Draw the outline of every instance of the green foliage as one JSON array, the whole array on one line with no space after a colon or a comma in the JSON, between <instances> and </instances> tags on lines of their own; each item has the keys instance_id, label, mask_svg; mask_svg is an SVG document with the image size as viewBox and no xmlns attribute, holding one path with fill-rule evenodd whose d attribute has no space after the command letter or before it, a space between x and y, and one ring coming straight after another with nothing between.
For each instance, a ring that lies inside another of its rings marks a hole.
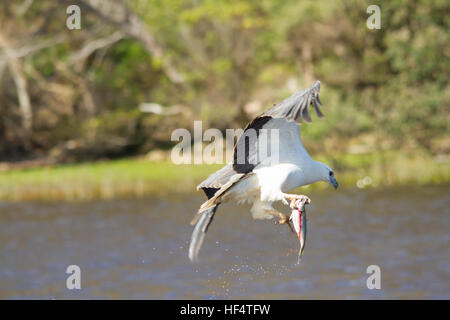
<instances>
[{"instance_id":1,"label":"green foliage","mask_svg":"<svg viewBox=\"0 0 450 320\"><path fill-rule=\"evenodd\" d=\"M30 147L26 148L26 136L20 130L18 103L11 77L7 74L0 79L0 101L5 107L1 108L0 151L4 159L15 152L22 152L25 157L51 150L67 140L74 139L84 148L83 157L109 157L112 149L115 156L145 152L170 139L170 129L177 127L191 127L194 119L203 119L207 125L221 129L243 127L254 114L245 112L245 106L252 101L261 102L262 111L293 92L310 85L314 79L321 80L325 119L302 127L302 136L307 146L314 152L347 151L367 137L374 137L372 149L398 149L435 154L449 154L448 132L450 96L448 80L450 40L448 13L448 1L407 1L397 0L377 2L381 8L381 30L369 30L366 25L368 1L359 0L343 1L207 0L125 0L130 11L136 13L161 49L161 56L152 54L144 44L115 25L88 10L83 10L83 29L75 32L64 30L65 6L58 2L35 1L22 16L17 15L18 4L1 4L0 11L3 32L16 47L40 39L51 39L62 33L70 39L22 58L35 118ZM105 37L118 30L124 31L124 39L95 50L80 62L70 63L71 56L96 38ZM137 108L141 102L154 102L166 107L180 105L191 111L175 117L140 114ZM165 70L166 65L176 68L186 77L183 84L172 83ZM315 149L318 141L335 141Z\"/></svg>"}]
</instances>

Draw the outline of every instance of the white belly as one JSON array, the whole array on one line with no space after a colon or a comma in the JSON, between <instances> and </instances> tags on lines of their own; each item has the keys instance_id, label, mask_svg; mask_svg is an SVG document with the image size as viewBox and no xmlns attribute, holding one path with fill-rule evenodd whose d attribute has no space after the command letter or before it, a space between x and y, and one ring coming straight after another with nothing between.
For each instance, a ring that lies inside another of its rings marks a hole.
<instances>
[{"instance_id":1,"label":"white belly","mask_svg":"<svg viewBox=\"0 0 450 320\"><path fill-rule=\"evenodd\" d=\"M302 171L298 166L292 163L283 163L276 165L253 170L258 178L258 183L260 186L260 197L261 201L278 201L283 199L283 193L301 185L301 181Z\"/></svg>"},{"instance_id":2,"label":"white belly","mask_svg":"<svg viewBox=\"0 0 450 320\"><path fill-rule=\"evenodd\" d=\"M299 127L293 123L288 122L284 119L272 119L263 129L275 129L279 130L279 139L277 142L278 146L273 151L271 146L266 147L272 153L278 151L276 157L272 154L262 159L258 165L253 171L254 174L247 178L242 180L232 187L226 200L233 199L239 201L249 200L251 202L256 198L261 201L273 202L284 199L284 193L297 187L311 183L307 177L305 170L308 170L311 161L312 161L301 142L299 134Z\"/></svg>"}]
</instances>

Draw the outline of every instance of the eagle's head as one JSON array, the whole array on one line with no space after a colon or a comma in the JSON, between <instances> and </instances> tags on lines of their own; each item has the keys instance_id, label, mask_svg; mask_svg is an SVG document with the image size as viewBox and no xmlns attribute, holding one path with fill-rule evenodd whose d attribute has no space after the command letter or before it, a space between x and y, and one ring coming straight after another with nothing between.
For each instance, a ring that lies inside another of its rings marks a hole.
<instances>
[{"instance_id":1,"label":"eagle's head","mask_svg":"<svg viewBox=\"0 0 450 320\"><path fill-rule=\"evenodd\" d=\"M332 171L330 168L328 175L329 175L328 180L331 185L336 189L337 189L339 184L338 183L334 175L333 169Z\"/></svg>"},{"instance_id":2,"label":"eagle's head","mask_svg":"<svg viewBox=\"0 0 450 320\"><path fill-rule=\"evenodd\" d=\"M321 178L320 180L330 183L335 189L337 189L339 184L338 183L335 177L334 172L330 167L324 164L319 162L320 164L320 174Z\"/></svg>"}]
</instances>

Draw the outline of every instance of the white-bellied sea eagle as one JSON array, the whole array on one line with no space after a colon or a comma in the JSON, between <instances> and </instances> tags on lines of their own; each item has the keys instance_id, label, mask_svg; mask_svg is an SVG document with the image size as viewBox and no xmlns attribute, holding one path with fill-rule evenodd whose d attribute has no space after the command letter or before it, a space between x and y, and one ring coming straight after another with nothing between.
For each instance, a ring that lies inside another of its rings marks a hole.
<instances>
[{"instance_id":1,"label":"white-bellied sea eagle","mask_svg":"<svg viewBox=\"0 0 450 320\"><path fill-rule=\"evenodd\" d=\"M252 203L251 213L254 219L265 219L278 218L280 224L290 224L287 216L273 208L273 203L278 200L291 205L298 200L303 200L309 203L309 199L303 195L285 193L293 189L319 181L329 182L334 188L338 187L333 170L328 166L312 159L301 143L299 131L299 126L303 121L311 123L309 107L313 106L318 116L323 117L320 107L321 103L319 99L320 82L316 81L310 88L294 94L257 117L247 125L234 148L233 161L211 175L197 186L197 190L202 189L208 198L201 206L198 212L191 222L195 227L191 237L189 252L190 261L196 261L207 230L219 205L224 201L245 202ZM268 134L262 134L266 128L266 133L276 131L275 139L268 138ZM265 152L260 152L263 147Z\"/></svg>"}]
</instances>

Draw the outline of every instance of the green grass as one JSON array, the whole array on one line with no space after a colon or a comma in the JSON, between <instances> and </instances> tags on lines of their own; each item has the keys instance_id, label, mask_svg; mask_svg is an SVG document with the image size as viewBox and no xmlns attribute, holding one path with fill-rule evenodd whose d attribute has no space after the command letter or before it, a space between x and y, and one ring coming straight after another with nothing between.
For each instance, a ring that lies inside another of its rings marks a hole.
<instances>
[{"instance_id":1,"label":"green grass","mask_svg":"<svg viewBox=\"0 0 450 320\"><path fill-rule=\"evenodd\" d=\"M185 192L191 189L204 177L221 166L209 166L187 165L179 166L164 162L150 162L139 159L130 159L122 160L40 168L13 170L0 173L0 199L17 201L30 200L75 200L108 199L120 197L127 197L142 196L151 194L162 195L171 192Z\"/></svg>"},{"instance_id":2,"label":"green grass","mask_svg":"<svg viewBox=\"0 0 450 320\"><path fill-rule=\"evenodd\" d=\"M151 162L141 159L126 159L112 161L27 169L18 169L0 172L0 200L17 201L44 200L63 200L68 201L152 196L162 196L172 193L192 192L197 184L209 174L220 168L222 165L177 165L167 162ZM339 155L333 158L320 156L314 158L327 164L334 169L341 187L370 187L374 188L385 186L419 185L449 183L450 179L449 162L438 162L430 156L408 156L392 152L387 152L379 155L370 154L362 155ZM325 183L317 183L308 188L318 189L327 187Z\"/></svg>"}]
</instances>

